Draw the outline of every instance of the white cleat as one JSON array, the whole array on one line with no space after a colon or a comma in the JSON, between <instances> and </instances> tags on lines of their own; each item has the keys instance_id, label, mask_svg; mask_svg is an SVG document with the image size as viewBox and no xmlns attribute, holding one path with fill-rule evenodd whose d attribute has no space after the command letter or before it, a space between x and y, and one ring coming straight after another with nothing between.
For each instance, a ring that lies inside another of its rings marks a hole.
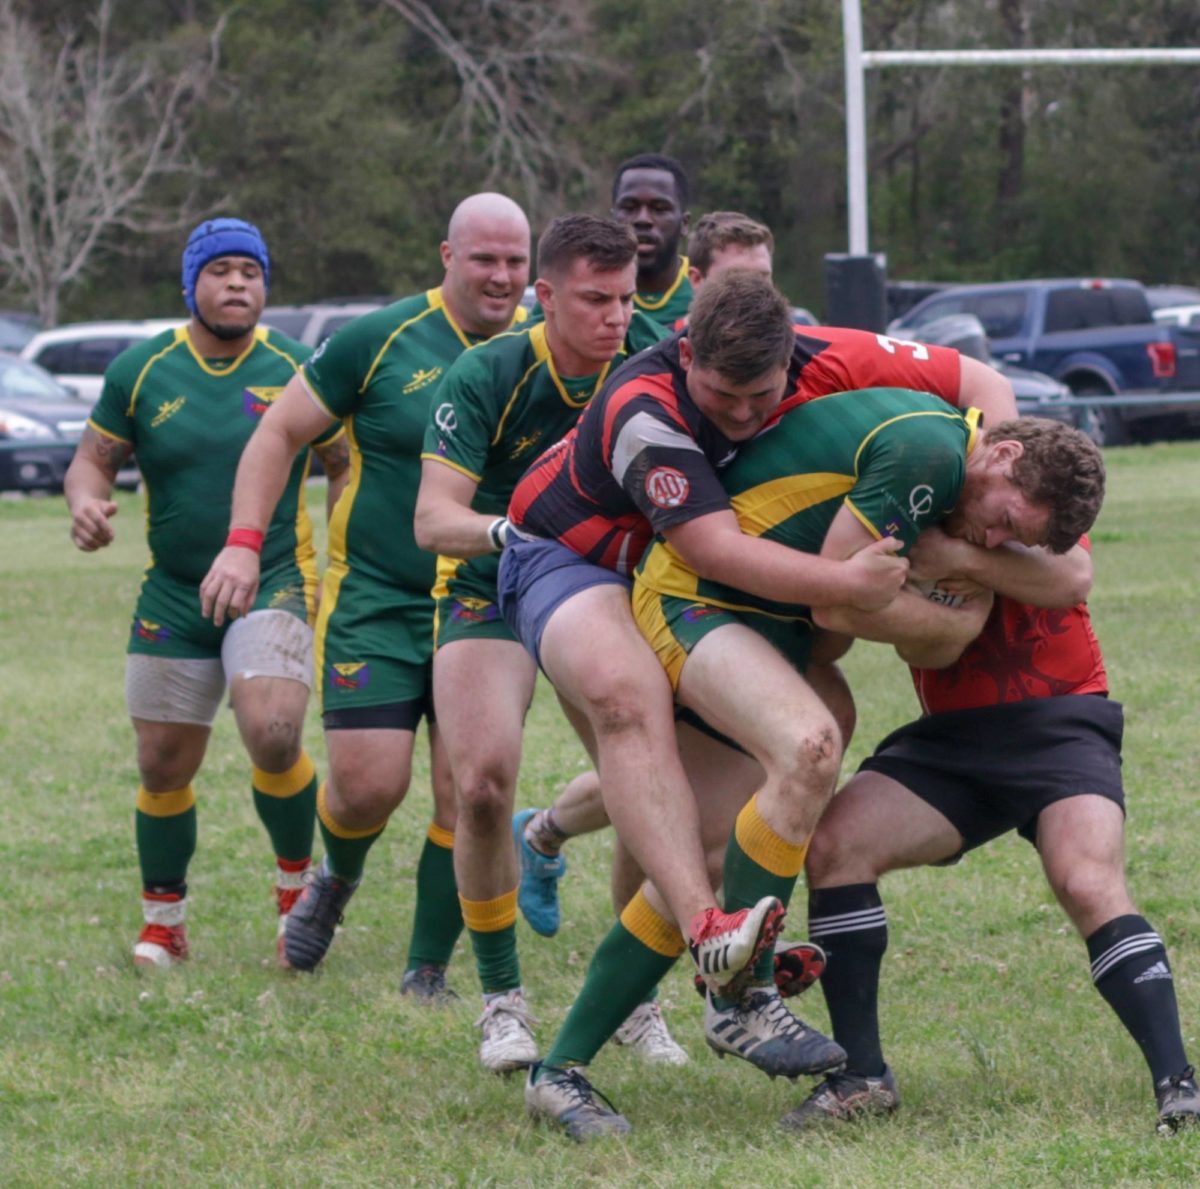
<instances>
[{"instance_id":1,"label":"white cleat","mask_svg":"<svg viewBox=\"0 0 1200 1189\"><path fill-rule=\"evenodd\" d=\"M530 1066L538 1060L537 1045L530 1026L536 1019L530 1014L521 987L485 1000L484 1010L475 1025L483 1030L479 1057L484 1068L497 1073L507 1073Z\"/></svg>"},{"instance_id":2,"label":"white cleat","mask_svg":"<svg viewBox=\"0 0 1200 1189\"><path fill-rule=\"evenodd\" d=\"M646 1060L652 1063L680 1066L688 1064L689 1060L688 1054L672 1037L657 1000L640 1003L630 1014L615 1033L613 1039L616 1044L628 1047Z\"/></svg>"}]
</instances>

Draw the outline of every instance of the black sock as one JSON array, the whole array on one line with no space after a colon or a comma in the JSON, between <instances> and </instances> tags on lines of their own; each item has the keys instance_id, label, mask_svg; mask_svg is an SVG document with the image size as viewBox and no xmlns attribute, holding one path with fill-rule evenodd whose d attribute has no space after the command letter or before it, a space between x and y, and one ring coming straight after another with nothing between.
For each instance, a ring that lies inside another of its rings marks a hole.
<instances>
[{"instance_id":1,"label":"black sock","mask_svg":"<svg viewBox=\"0 0 1200 1189\"><path fill-rule=\"evenodd\" d=\"M847 1050L849 1071L872 1076L882 1073L885 1065L882 1053L878 1020L878 990L881 964L888 943L886 915L875 883L810 890L808 904L810 939L824 947L828 959L821 983L830 1014L834 1039Z\"/></svg>"},{"instance_id":2,"label":"black sock","mask_svg":"<svg viewBox=\"0 0 1200 1189\"><path fill-rule=\"evenodd\" d=\"M1161 939L1141 915L1124 915L1110 920L1086 939L1094 985L1141 1049L1155 1083L1183 1071L1188 1064L1182 1041L1174 984L1166 952Z\"/></svg>"}]
</instances>

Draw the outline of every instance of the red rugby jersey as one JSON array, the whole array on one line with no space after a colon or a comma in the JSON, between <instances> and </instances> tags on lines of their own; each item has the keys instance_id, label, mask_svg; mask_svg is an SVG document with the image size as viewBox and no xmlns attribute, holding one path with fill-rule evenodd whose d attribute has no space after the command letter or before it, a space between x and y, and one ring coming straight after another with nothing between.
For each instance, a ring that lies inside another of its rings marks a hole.
<instances>
[{"instance_id":1,"label":"red rugby jersey","mask_svg":"<svg viewBox=\"0 0 1200 1189\"><path fill-rule=\"evenodd\" d=\"M717 473L734 459L737 447L699 412L687 392L685 372L679 360L679 333L632 358L610 376L567 437L540 457L519 481L510 505L508 517L520 534L558 540L593 563L631 575L653 534L729 506ZM807 327L797 335L780 414L798 403L836 392L879 386L905 387L930 392L956 404L960 385L959 354L953 350L900 341L865 331L827 327Z\"/></svg>"},{"instance_id":2,"label":"red rugby jersey","mask_svg":"<svg viewBox=\"0 0 1200 1189\"><path fill-rule=\"evenodd\" d=\"M939 713L1068 694L1108 693L1107 677L1101 650L1084 603L1065 609L1037 608L997 596L991 615L980 635L953 666L940 670L911 669L917 694L925 713ZM1082 543L1090 549L1086 537Z\"/></svg>"}]
</instances>

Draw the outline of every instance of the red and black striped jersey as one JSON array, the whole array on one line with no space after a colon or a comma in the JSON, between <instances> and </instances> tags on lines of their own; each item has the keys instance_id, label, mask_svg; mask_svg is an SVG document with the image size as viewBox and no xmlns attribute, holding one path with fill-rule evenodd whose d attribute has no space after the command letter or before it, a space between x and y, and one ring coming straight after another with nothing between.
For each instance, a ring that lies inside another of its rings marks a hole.
<instances>
[{"instance_id":1,"label":"red and black striped jersey","mask_svg":"<svg viewBox=\"0 0 1200 1189\"><path fill-rule=\"evenodd\" d=\"M654 534L730 506L717 474L736 457L737 447L698 411L688 392L676 334L626 362L594 397L570 433L535 462L518 483L509 508L509 519L521 535L556 539L595 564L630 575ZM930 392L956 404L960 382L959 354L953 350L900 341L866 331L827 327L805 327L797 336L782 403L775 416L804 401L842 391L881 386L910 388Z\"/></svg>"}]
</instances>

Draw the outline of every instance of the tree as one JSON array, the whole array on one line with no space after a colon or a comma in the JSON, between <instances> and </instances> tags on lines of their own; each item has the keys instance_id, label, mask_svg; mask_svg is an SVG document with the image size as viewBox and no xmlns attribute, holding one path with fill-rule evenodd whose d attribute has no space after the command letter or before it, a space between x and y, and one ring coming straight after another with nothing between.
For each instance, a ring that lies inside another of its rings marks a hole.
<instances>
[{"instance_id":1,"label":"tree","mask_svg":"<svg viewBox=\"0 0 1200 1189\"><path fill-rule=\"evenodd\" d=\"M104 244L116 246L122 233L143 234L181 226L195 217L193 164L185 134L185 121L215 73L223 20L217 23L202 52L174 68L161 59L113 51L110 42L113 0L101 0L95 14L91 38L69 25L55 38L43 33L17 11L15 0L0 0L0 261L9 282L29 294L45 326L56 324L62 291L83 276ZM177 178L174 194L164 191L163 181Z\"/></svg>"}]
</instances>

